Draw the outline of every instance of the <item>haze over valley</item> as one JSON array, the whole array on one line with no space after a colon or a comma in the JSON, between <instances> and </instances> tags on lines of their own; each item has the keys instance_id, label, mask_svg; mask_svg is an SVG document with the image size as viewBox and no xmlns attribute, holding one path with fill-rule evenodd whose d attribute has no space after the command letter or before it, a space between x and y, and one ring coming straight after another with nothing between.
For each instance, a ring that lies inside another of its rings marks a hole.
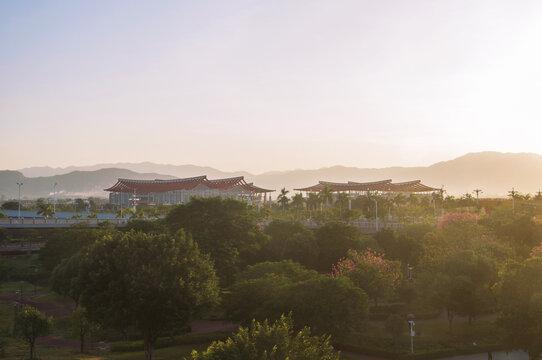
<instances>
[{"instance_id":1,"label":"haze over valley","mask_svg":"<svg viewBox=\"0 0 542 360\"><path fill-rule=\"evenodd\" d=\"M58 183L57 195L61 197L85 197L89 196L106 197L109 193L102 191L115 183L118 178L149 179L166 179L192 177L204 175L211 179L240 176L265 188L277 190L273 198L281 188L291 189L313 185L320 180L336 182L358 181L363 182L391 179L395 182L417 180L430 186L439 188L443 185L448 194L458 196L478 188L483 190L482 197L505 197L512 188L522 193L534 193L542 189L542 155L527 153L516 153L480 152L467 154L458 158L440 162L424 167L361 168L338 166L316 169L301 169L285 171L271 171L259 174L253 174L244 171L228 172L208 167L193 165L165 165L148 162L99 164L92 166L73 166L66 168L36 167L20 169L16 171L0 170L0 195L7 199L17 197L17 182L24 182L22 196L28 198L48 197L52 195L54 182Z\"/></svg>"}]
</instances>

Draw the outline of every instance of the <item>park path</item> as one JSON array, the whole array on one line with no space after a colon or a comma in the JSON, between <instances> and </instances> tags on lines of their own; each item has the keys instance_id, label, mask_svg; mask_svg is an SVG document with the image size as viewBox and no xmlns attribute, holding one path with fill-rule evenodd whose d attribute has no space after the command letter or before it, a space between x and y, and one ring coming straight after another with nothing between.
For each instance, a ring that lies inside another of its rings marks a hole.
<instances>
[{"instance_id":1,"label":"park path","mask_svg":"<svg viewBox=\"0 0 542 360\"><path fill-rule=\"evenodd\" d=\"M37 294L35 295L21 295L23 296L14 295L0 296L0 301L4 301L9 302L13 304L20 303L24 305L28 305L36 308L43 313L48 316L58 317L67 316L71 315L74 309L74 304L68 303L64 304L58 303L46 303L36 302L31 299L34 297L39 296L44 294Z\"/></svg>"},{"instance_id":2,"label":"park path","mask_svg":"<svg viewBox=\"0 0 542 360\"><path fill-rule=\"evenodd\" d=\"M508 353L503 351L497 352L492 352L492 360L529 360L528 354L522 351L513 351ZM482 353L480 354L474 354L457 356L444 358L439 360L488 360L488 353Z\"/></svg>"}]
</instances>

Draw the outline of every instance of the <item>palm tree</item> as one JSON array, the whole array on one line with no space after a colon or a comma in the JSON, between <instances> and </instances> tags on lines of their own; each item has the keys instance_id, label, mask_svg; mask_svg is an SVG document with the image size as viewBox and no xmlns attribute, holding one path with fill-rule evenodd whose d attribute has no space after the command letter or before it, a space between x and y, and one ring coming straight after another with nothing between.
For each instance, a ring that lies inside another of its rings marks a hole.
<instances>
[{"instance_id":1,"label":"palm tree","mask_svg":"<svg viewBox=\"0 0 542 360\"><path fill-rule=\"evenodd\" d=\"M322 202L326 204L326 208L328 207L330 203L333 199L333 194L328 184L320 191L319 195Z\"/></svg>"},{"instance_id":2,"label":"palm tree","mask_svg":"<svg viewBox=\"0 0 542 360\"><path fill-rule=\"evenodd\" d=\"M408 199L408 201L411 206L415 206L419 204L419 201L417 196L413 193L411 193Z\"/></svg>"},{"instance_id":3,"label":"palm tree","mask_svg":"<svg viewBox=\"0 0 542 360\"><path fill-rule=\"evenodd\" d=\"M38 209L37 214L39 215L43 215L46 219L53 216L54 214L54 212L52 206L49 204L43 203L43 202L38 204Z\"/></svg>"},{"instance_id":4,"label":"palm tree","mask_svg":"<svg viewBox=\"0 0 542 360\"><path fill-rule=\"evenodd\" d=\"M318 208L321 201L321 200L318 194L312 192L308 194L308 197L306 201L307 203L307 207L309 210L309 217L310 215L310 211Z\"/></svg>"},{"instance_id":5,"label":"palm tree","mask_svg":"<svg viewBox=\"0 0 542 360\"><path fill-rule=\"evenodd\" d=\"M291 203L292 206L295 210L295 214L297 220L298 211L303 209L305 201L302 194L300 193L298 193L291 197L292 202Z\"/></svg>"},{"instance_id":6,"label":"palm tree","mask_svg":"<svg viewBox=\"0 0 542 360\"><path fill-rule=\"evenodd\" d=\"M302 195L301 193L297 193L291 198L292 202L291 205L295 208L302 208L305 202L305 200Z\"/></svg>"},{"instance_id":7,"label":"palm tree","mask_svg":"<svg viewBox=\"0 0 542 360\"><path fill-rule=\"evenodd\" d=\"M282 211L284 215L285 206L288 205L289 201L289 199L286 195L290 192L284 188L282 188L280 193L277 198L277 202L282 205Z\"/></svg>"},{"instance_id":8,"label":"palm tree","mask_svg":"<svg viewBox=\"0 0 542 360\"><path fill-rule=\"evenodd\" d=\"M342 218L342 210L345 205L348 204L348 203L350 196L348 193L344 192L340 192L337 194L336 205L338 205L340 213L340 217Z\"/></svg>"}]
</instances>

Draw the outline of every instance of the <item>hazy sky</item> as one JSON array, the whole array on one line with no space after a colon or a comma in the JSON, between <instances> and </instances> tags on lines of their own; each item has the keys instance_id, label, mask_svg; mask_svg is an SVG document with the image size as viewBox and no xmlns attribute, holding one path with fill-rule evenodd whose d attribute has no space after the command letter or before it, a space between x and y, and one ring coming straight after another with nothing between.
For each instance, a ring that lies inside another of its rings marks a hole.
<instances>
[{"instance_id":1,"label":"hazy sky","mask_svg":"<svg viewBox=\"0 0 542 360\"><path fill-rule=\"evenodd\" d=\"M262 171L341 165L367 167L426 165L470 152L486 150L542 153L542 1L403 0L391 1L291 1L42 1L6 0L0 3L0 170L39 165L62 166L124 161L208 165L224 170Z\"/></svg>"}]
</instances>

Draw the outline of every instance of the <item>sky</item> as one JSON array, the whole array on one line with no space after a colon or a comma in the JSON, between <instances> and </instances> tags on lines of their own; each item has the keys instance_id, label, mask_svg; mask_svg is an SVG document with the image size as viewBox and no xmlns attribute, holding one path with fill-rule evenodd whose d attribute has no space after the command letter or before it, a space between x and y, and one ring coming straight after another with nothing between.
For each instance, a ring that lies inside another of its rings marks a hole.
<instances>
[{"instance_id":1,"label":"sky","mask_svg":"<svg viewBox=\"0 0 542 360\"><path fill-rule=\"evenodd\" d=\"M262 1L49 1L5 0L0 5L0 169L16 169L33 166L60 167L115 162L152 162L168 164L195 164L229 171L242 170L258 173L274 170L305 169L339 165L362 167L423 166L478 151L525 152L542 153L542 1L455 0L395 1L334 0Z\"/></svg>"}]
</instances>

